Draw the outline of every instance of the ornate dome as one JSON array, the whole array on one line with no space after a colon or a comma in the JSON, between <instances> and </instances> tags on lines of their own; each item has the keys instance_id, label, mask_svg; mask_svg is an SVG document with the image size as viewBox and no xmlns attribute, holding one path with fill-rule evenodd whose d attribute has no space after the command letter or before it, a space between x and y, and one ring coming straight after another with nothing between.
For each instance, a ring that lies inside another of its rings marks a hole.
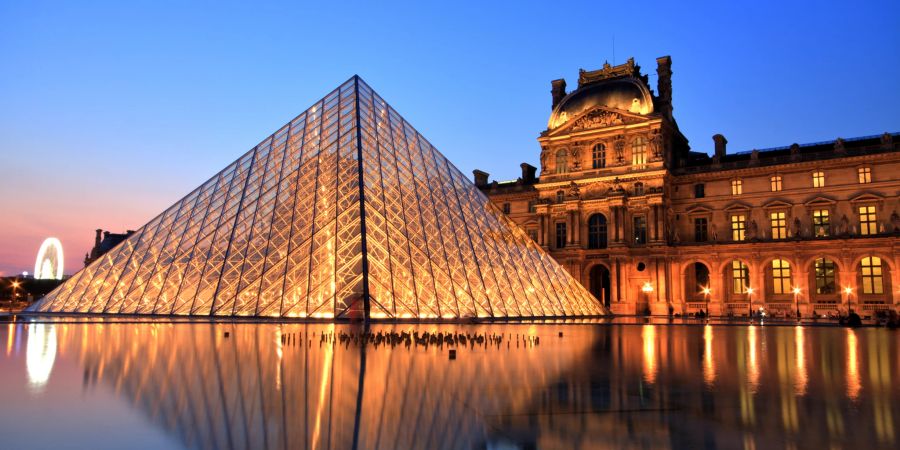
<instances>
[{"instance_id":1,"label":"ornate dome","mask_svg":"<svg viewBox=\"0 0 900 450\"><path fill-rule=\"evenodd\" d=\"M624 77L590 84L580 87L563 98L553 111L548 122L548 129L554 129L590 110L600 107L612 108L637 114L645 115L653 112L653 103L652 96L648 88L636 78L630 77Z\"/></svg>"}]
</instances>

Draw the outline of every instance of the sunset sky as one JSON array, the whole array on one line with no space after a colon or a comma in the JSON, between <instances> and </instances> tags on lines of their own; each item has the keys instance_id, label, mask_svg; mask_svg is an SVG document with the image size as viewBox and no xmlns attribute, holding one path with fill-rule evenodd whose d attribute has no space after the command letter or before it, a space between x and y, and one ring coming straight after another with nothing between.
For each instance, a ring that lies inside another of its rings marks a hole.
<instances>
[{"instance_id":1,"label":"sunset sky","mask_svg":"<svg viewBox=\"0 0 900 450\"><path fill-rule=\"evenodd\" d=\"M299 2L205 2L185 7L179 1L83 2L7 1L0 3L0 97L0 275L31 271L42 239L57 236L66 250L66 274L76 273L93 241L93 229L135 230L352 75L357 73L466 174L476 167L491 173L493 179L515 179L522 161L538 165L540 150L536 140L550 114L550 80L562 77L575 87L579 68L592 69L633 56L656 87L655 57L672 55L675 117L695 150L712 151L712 134L725 134L731 151L737 151L900 131L900 26L900 2L753 2L753 9L724 2L510 2L495 5L413 2L380 6L350 2L317 2L317 6L298 6Z\"/></svg>"}]
</instances>

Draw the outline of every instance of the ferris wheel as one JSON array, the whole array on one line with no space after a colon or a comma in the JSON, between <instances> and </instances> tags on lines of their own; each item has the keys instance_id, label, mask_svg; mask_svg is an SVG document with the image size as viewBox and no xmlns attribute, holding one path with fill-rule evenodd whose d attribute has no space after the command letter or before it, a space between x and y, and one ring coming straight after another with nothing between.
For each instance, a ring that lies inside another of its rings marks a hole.
<instances>
[{"instance_id":1,"label":"ferris wheel","mask_svg":"<svg viewBox=\"0 0 900 450\"><path fill-rule=\"evenodd\" d=\"M51 237L44 240L38 253L35 265L34 274L34 279L62 279L63 275L63 252L61 243L57 238Z\"/></svg>"}]
</instances>

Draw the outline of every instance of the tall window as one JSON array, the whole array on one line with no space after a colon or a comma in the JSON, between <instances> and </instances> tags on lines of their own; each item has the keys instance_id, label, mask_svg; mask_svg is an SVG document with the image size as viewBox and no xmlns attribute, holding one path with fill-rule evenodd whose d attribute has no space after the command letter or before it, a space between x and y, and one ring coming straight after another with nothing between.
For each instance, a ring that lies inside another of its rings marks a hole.
<instances>
[{"instance_id":1,"label":"tall window","mask_svg":"<svg viewBox=\"0 0 900 450\"><path fill-rule=\"evenodd\" d=\"M708 218L694 218L694 232L695 242L704 242L708 241Z\"/></svg>"},{"instance_id":2,"label":"tall window","mask_svg":"<svg viewBox=\"0 0 900 450\"><path fill-rule=\"evenodd\" d=\"M746 294L750 283L749 268L747 265L740 261L734 260L731 265L732 289L732 294Z\"/></svg>"},{"instance_id":3,"label":"tall window","mask_svg":"<svg viewBox=\"0 0 900 450\"><path fill-rule=\"evenodd\" d=\"M815 279L815 288L817 294L832 294L836 292L835 273L835 263L831 260L824 258L815 259L814 267Z\"/></svg>"},{"instance_id":4,"label":"tall window","mask_svg":"<svg viewBox=\"0 0 900 450\"><path fill-rule=\"evenodd\" d=\"M632 164L635 166L644 166L647 161L647 142L645 138L641 137L636 137L632 143L632 154L633 160Z\"/></svg>"},{"instance_id":5,"label":"tall window","mask_svg":"<svg viewBox=\"0 0 900 450\"><path fill-rule=\"evenodd\" d=\"M872 256L861 259L862 294L883 294L883 277L882 262L879 257Z\"/></svg>"},{"instance_id":6,"label":"tall window","mask_svg":"<svg viewBox=\"0 0 900 450\"><path fill-rule=\"evenodd\" d=\"M598 144L593 147L592 154L592 166L594 169L605 168L606 166L606 148L605 144Z\"/></svg>"},{"instance_id":7,"label":"tall window","mask_svg":"<svg viewBox=\"0 0 900 450\"><path fill-rule=\"evenodd\" d=\"M607 222L606 217L602 214L593 214L588 221L588 248L593 249L607 248Z\"/></svg>"},{"instance_id":8,"label":"tall window","mask_svg":"<svg viewBox=\"0 0 900 450\"><path fill-rule=\"evenodd\" d=\"M829 210L825 209L813 210L813 231L815 237L826 237L831 234Z\"/></svg>"},{"instance_id":9,"label":"tall window","mask_svg":"<svg viewBox=\"0 0 900 450\"><path fill-rule=\"evenodd\" d=\"M528 202L528 212L531 213L535 213L536 211L536 201L532 200Z\"/></svg>"},{"instance_id":10,"label":"tall window","mask_svg":"<svg viewBox=\"0 0 900 450\"><path fill-rule=\"evenodd\" d=\"M859 183L864 184L871 183L872 179L871 178L871 167L859 167L858 170L858 179Z\"/></svg>"},{"instance_id":11,"label":"tall window","mask_svg":"<svg viewBox=\"0 0 900 450\"><path fill-rule=\"evenodd\" d=\"M813 187L816 188L820 188L825 187L825 177L824 172L820 171L817 171L813 173Z\"/></svg>"},{"instance_id":12,"label":"tall window","mask_svg":"<svg viewBox=\"0 0 900 450\"><path fill-rule=\"evenodd\" d=\"M502 204L502 210L504 214L510 214L511 208L511 207L510 203L507 202Z\"/></svg>"},{"instance_id":13,"label":"tall window","mask_svg":"<svg viewBox=\"0 0 900 450\"><path fill-rule=\"evenodd\" d=\"M556 201L559 203L563 202L565 199L565 195L564 191L560 190L561 191L557 191L556 196Z\"/></svg>"},{"instance_id":14,"label":"tall window","mask_svg":"<svg viewBox=\"0 0 900 450\"><path fill-rule=\"evenodd\" d=\"M775 294L787 294L791 292L791 270L790 265L786 260L776 259L771 262L772 276L772 292Z\"/></svg>"},{"instance_id":15,"label":"tall window","mask_svg":"<svg viewBox=\"0 0 900 450\"><path fill-rule=\"evenodd\" d=\"M644 184L640 182L638 182L634 184L634 195L636 196L640 196L644 195Z\"/></svg>"},{"instance_id":16,"label":"tall window","mask_svg":"<svg viewBox=\"0 0 900 450\"><path fill-rule=\"evenodd\" d=\"M731 216L731 221L732 241L745 241L746 221L746 216L743 214L736 214Z\"/></svg>"},{"instance_id":17,"label":"tall window","mask_svg":"<svg viewBox=\"0 0 900 450\"><path fill-rule=\"evenodd\" d=\"M645 244L647 240L647 224L645 216L635 216L633 219L634 243L640 245Z\"/></svg>"},{"instance_id":18,"label":"tall window","mask_svg":"<svg viewBox=\"0 0 900 450\"><path fill-rule=\"evenodd\" d=\"M772 239L783 239L787 238L786 213L782 211L783 212L771 212L770 215L771 231Z\"/></svg>"},{"instance_id":19,"label":"tall window","mask_svg":"<svg viewBox=\"0 0 900 450\"><path fill-rule=\"evenodd\" d=\"M771 191L774 192L781 191L782 189L782 176L778 175L770 177L770 183Z\"/></svg>"},{"instance_id":20,"label":"tall window","mask_svg":"<svg viewBox=\"0 0 900 450\"><path fill-rule=\"evenodd\" d=\"M567 151L564 149L559 149L556 154L556 174L563 174L568 172L568 166Z\"/></svg>"},{"instance_id":21,"label":"tall window","mask_svg":"<svg viewBox=\"0 0 900 450\"><path fill-rule=\"evenodd\" d=\"M566 235L567 231L565 222L556 222L556 248L560 249L565 248L566 244L566 240L567 236Z\"/></svg>"},{"instance_id":22,"label":"tall window","mask_svg":"<svg viewBox=\"0 0 900 450\"><path fill-rule=\"evenodd\" d=\"M872 235L877 234L877 225L876 208L874 205L858 206L860 226L860 235Z\"/></svg>"},{"instance_id":23,"label":"tall window","mask_svg":"<svg viewBox=\"0 0 900 450\"><path fill-rule=\"evenodd\" d=\"M732 194L733 196L737 196L742 194L742 180L738 179L734 179L736 180L731 180L731 186Z\"/></svg>"},{"instance_id":24,"label":"tall window","mask_svg":"<svg viewBox=\"0 0 900 450\"><path fill-rule=\"evenodd\" d=\"M695 184L694 187L694 197L697 198L704 198L705 196L705 185L701 183L699 184Z\"/></svg>"}]
</instances>

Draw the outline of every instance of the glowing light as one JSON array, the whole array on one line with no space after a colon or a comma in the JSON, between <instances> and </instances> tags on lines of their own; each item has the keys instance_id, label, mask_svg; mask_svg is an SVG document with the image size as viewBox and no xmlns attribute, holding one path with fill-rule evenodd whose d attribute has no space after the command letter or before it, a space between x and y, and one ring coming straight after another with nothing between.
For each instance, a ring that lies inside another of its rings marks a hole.
<instances>
[{"instance_id":1,"label":"glowing light","mask_svg":"<svg viewBox=\"0 0 900 450\"><path fill-rule=\"evenodd\" d=\"M800 294L801 290L799 287L794 287L792 290L793 294L797 295Z\"/></svg>"},{"instance_id":2,"label":"glowing light","mask_svg":"<svg viewBox=\"0 0 900 450\"><path fill-rule=\"evenodd\" d=\"M33 324L29 330L27 347L26 352L26 367L28 376L29 388L35 393L42 393L52 371L55 360L57 344L55 325Z\"/></svg>"},{"instance_id":3,"label":"glowing light","mask_svg":"<svg viewBox=\"0 0 900 450\"><path fill-rule=\"evenodd\" d=\"M751 287L748 287L747 289L747 293L752 295L754 293L755 289Z\"/></svg>"},{"instance_id":4,"label":"glowing light","mask_svg":"<svg viewBox=\"0 0 900 450\"><path fill-rule=\"evenodd\" d=\"M644 378L649 383L654 383L657 369L656 352L656 327L653 325L644 325L642 329L643 352L644 364Z\"/></svg>"},{"instance_id":5,"label":"glowing light","mask_svg":"<svg viewBox=\"0 0 900 450\"><path fill-rule=\"evenodd\" d=\"M641 290L645 293L649 293L653 291L653 287L651 283L649 282L645 282L642 287Z\"/></svg>"},{"instance_id":6,"label":"glowing light","mask_svg":"<svg viewBox=\"0 0 900 450\"><path fill-rule=\"evenodd\" d=\"M43 241L38 253L35 265L34 274L34 279L62 279L63 275L63 265L64 257L61 243L57 238L49 237Z\"/></svg>"},{"instance_id":7,"label":"glowing light","mask_svg":"<svg viewBox=\"0 0 900 450\"><path fill-rule=\"evenodd\" d=\"M853 288L848 286L843 289L845 294L847 295L851 295L853 290Z\"/></svg>"},{"instance_id":8,"label":"glowing light","mask_svg":"<svg viewBox=\"0 0 900 450\"><path fill-rule=\"evenodd\" d=\"M702 289L702 293L705 295L710 295L711 291L709 287L703 287Z\"/></svg>"},{"instance_id":9,"label":"glowing light","mask_svg":"<svg viewBox=\"0 0 900 450\"><path fill-rule=\"evenodd\" d=\"M858 339L853 329L847 329L847 360L846 369L847 395L852 401L858 398L861 386L858 357Z\"/></svg>"}]
</instances>

